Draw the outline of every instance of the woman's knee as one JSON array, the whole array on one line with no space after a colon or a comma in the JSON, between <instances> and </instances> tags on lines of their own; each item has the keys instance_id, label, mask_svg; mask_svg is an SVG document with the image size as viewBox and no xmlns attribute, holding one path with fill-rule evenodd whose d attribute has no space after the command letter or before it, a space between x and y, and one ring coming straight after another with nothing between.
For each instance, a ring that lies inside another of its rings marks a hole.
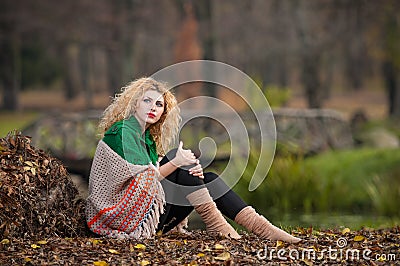
<instances>
[{"instance_id":1,"label":"woman's knee","mask_svg":"<svg viewBox=\"0 0 400 266\"><path fill-rule=\"evenodd\" d=\"M203 174L204 176L204 183L209 183L217 179L218 178L220 177L215 173L211 172L207 172Z\"/></svg>"},{"instance_id":2,"label":"woman's knee","mask_svg":"<svg viewBox=\"0 0 400 266\"><path fill-rule=\"evenodd\" d=\"M198 177L192 175L186 170L181 169L180 171L179 169L179 173L176 180L178 184L188 186L199 186L204 185L204 181Z\"/></svg>"},{"instance_id":3,"label":"woman's knee","mask_svg":"<svg viewBox=\"0 0 400 266\"><path fill-rule=\"evenodd\" d=\"M160 160L160 165L162 165L168 162L173 159L176 155L177 150L176 148L171 150L162 158L161 162Z\"/></svg>"}]
</instances>

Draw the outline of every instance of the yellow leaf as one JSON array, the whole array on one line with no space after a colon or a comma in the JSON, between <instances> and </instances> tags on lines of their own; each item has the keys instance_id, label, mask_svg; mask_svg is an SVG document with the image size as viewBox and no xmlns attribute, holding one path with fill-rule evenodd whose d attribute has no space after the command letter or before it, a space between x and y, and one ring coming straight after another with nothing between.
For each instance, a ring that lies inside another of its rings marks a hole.
<instances>
[{"instance_id":1,"label":"yellow leaf","mask_svg":"<svg viewBox=\"0 0 400 266\"><path fill-rule=\"evenodd\" d=\"M383 256L379 256L378 260L376 261L382 262L386 261L386 258Z\"/></svg>"},{"instance_id":2,"label":"yellow leaf","mask_svg":"<svg viewBox=\"0 0 400 266\"><path fill-rule=\"evenodd\" d=\"M108 266L108 263L105 261L96 261L92 263L94 264L92 265L101 266Z\"/></svg>"},{"instance_id":3,"label":"yellow leaf","mask_svg":"<svg viewBox=\"0 0 400 266\"><path fill-rule=\"evenodd\" d=\"M361 235L358 235L354 237L354 241L359 242L359 241L363 241L365 238L365 237Z\"/></svg>"},{"instance_id":4,"label":"yellow leaf","mask_svg":"<svg viewBox=\"0 0 400 266\"><path fill-rule=\"evenodd\" d=\"M218 250L222 250L226 248L222 245L220 244L219 244L215 244L215 247L214 248Z\"/></svg>"},{"instance_id":5,"label":"yellow leaf","mask_svg":"<svg viewBox=\"0 0 400 266\"><path fill-rule=\"evenodd\" d=\"M207 245L205 249L203 249L204 252L208 252L212 251Z\"/></svg>"},{"instance_id":6,"label":"yellow leaf","mask_svg":"<svg viewBox=\"0 0 400 266\"><path fill-rule=\"evenodd\" d=\"M29 171L31 168L32 167L26 166L23 167L24 171Z\"/></svg>"},{"instance_id":7,"label":"yellow leaf","mask_svg":"<svg viewBox=\"0 0 400 266\"><path fill-rule=\"evenodd\" d=\"M8 239L3 239L0 243L3 244L9 244L10 242L10 240Z\"/></svg>"},{"instance_id":8,"label":"yellow leaf","mask_svg":"<svg viewBox=\"0 0 400 266\"><path fill-rule=\"evenodd\" d=\"M98 239L93 239L89 240L91 241L93 245L101 244L103 241Z\"/></svg>"},{"instance_id":9,"label":"yellow leaf","mask_svg":"<svg viewBox=\"0 0 400 266\"><path fill-rule=\"evenodd\" d=\"M146 260L142 260L140 264L142 265L140 266L145 266L150 264L150 262Z\"/></svg>"},{"instance_id":10,"label":"yellow leaf","mask_svg":"<svg viewBox=\"0 0 400 266\"><path fill-rule=\"evenodd\" d=\"M35 244L31 244L31 247L34 249L40 248L40 246Z\"/></svg>"},{"instance_id":11,"label":"yellow leaf","mask_svg":"<svg viewBox=\"0 0 400 266\"><path fill-rule=\"evenodd\" d=\"M348 228L344 228L341 233L344 235L350 232L351 230Z\"/></svg>"},{"instance_id":12,"label":"yellow leaf","mask_svg":"<svg viewBox=\"0 0 400 266\"><path fill-rule=\"evenodd\" d=\"M33 260L32 259L28 257L25 257L24 260L25 262L29 262Z\"/></svg>"},{"instance_id":13,"label":"yellow leaf","mask_svg":"<svg viewBox=\"0 0 400 266\"><path fill-rule=\"evenodd\" d=\"M44 245L47 244L47 241L45 240L44 240L37 241L37 245L38 244Z\"/></svg>"},{"instance_id":14,"label":"yellow leaf","mask_svg":"<svg viewBox=\"0 0 400 266\"><path fill-rule=\"evenodd\" d=\"M32 162L28 161L25 161L24 163L29 166L32 167L33 167L33 166Z\"/></svg>"},{"instance_id":15,"label":"yellow leaf","mask_svg":"<svg viewBox=\"0 0 400 266\"><path fill-rule=\"evenodd\" d=\"M313 266L313 262L309 260L305 259L302 259L303 262L308 266Z\"/></svg>"},{"instance_id":16,"label":"yellow leaf","mask_svg":"<svg viewBox=\"0 0 400 266\"><path fill-rule=\"evenodd\" d=\"M198 253L196 256L200 258L200 257L204 257L206 255L203 253Z\"/></svg>"},{"instance_id":17,"label":"yellow leaf","mask_svg":"<svg viewBox=\"0 0 400 266\"><path fill-rule=\"evenodd\" d=\"M117 250L113 249L109 249L108 251L113 254L119 254L119 252Z\"/></svg>"},{"instance_id":18,"label":"yellow leaf","mask_svg":"<svg viewBox=\"0 0 400 266\"><path fill-rule=\"evenodd\" d=\"M284 244L282 241L278 240L277 240L276 244L276 248L279 248L285 245Z\"/></svg>"},{"instance_id":19,"label":"yellow leaf","mask_svg":"<svg viewBox=\"0 0 400 266\"><path fill-rule=\"evenodd\" d=\"M213 258L216 260L218 260L225 261L229 259L230 259L230 253L228 252L224 252L222 253L216 257Z\"/></svg>"},{"instance_id":20,"label":"yellow leaf","mask_svg":"<svg viewBox=\"0 0 400 266\"><path fill-rule=\"evenodd\" d=\"M143 244L137 244L133 247L137 249L145 250L146 246Z\"/></svg>"},{"instance_id":21,"label":"yellow leaf","mask_svg":"<svg viewBox=\"0 0 400 266\"><path fill-rule=\"evenodd\" d=\"M183 240L184 244L187 244L187 240L185 239Z\"/></svg>"}]
</instances>

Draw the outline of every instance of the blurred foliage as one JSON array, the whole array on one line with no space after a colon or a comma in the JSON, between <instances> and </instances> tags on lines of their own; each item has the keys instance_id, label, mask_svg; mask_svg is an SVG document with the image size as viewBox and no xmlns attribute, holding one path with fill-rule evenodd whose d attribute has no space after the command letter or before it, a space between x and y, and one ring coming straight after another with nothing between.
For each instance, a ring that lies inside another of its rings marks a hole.
<instances>
[{"instance_id":1,"label":"blurred foliage","mask_svg":"<svg viewBox=\"0 0 400 266\"><path fill-rule=\"evenodd\" d=\"M366 183L366 190L372 201L373 206L377 210L379 214L384 215L391 216L400 214L399 206L400 198L400 183L398 177L400 174L400 168L396 176L392 175L385 175L381 176L377 175L370 181Z\"/></svg>"},{"instance_id":2,"label":"blurred foliage","mask_svg":"<svg viewBox=\"0 0 400 266\"><path fill-rule=\"evenodd\" d=\"M385 119L373 120L368 121L362 125L360 127L355 133L357 134L361 134L363 132L368 131L375 128L384 128L386 129L400 138L400 120L397 118L389 118Z\"/></svg>"},{"instance_id":3,"label":"blurred foliage","mask_svg":"<svg viewBox=\"0 0 400 266\"><path fill-rule=\"evenodd\" d=\"M61 77L63 69L62 68L59 61L52 57L44 48L44 47L36 43L29 45L23 45L21 53L22 58L21 67L21 71L23 74L21 77L21 87L25 88L37 85L43 85L47 87L53 83L56 79Z\"/></svg>"},{"instance_id":4,"label":"blurred foliage","mask_svg":"<svg viewBox=\"0 0 400 266\"><path fill-rule=\"evenodd\" d=\"M35 120L39 115L37 112L30 111L28 112L15 112L3 111L1 112L0 113L0 137L4 137L10 132L14 130L20 131L21 130L26 126Z\"/></svg>"},{"instance_id":5,"label":"blurred foliage","mask_svg":"<svg viewBox=\"0 0 400 266\"><path fill-rule=\"evenodd\" d=\"M253 192L248 192L248 186L257 163L257 154L252 153L249 164L240 181L234 188L248 203L257 207L261 212L274 217L281 217L287 214L337 213L346 214L378 214L393 217L400 217L400 211L398 207L400 200L400 180L397 178L400 172L400 149L354 149L343 151L333 151L307 158L288 154L276 157L265 181Z\"/></svg>"},{"instance_id":6,"label":"blurred foliage","mask_svg":"<svg viewBox=\"0 0 400 266\"><path fill-rule=\"evenodd\" d=\"M285 106L290 99L292 95L291 91L288 87L284 87L276 85L270 84L265 84L263 80L260 77L256 76L253 79L256 84L260 88L267 99L270 106L271 107L281 107Z\"/></svg>"}]
</instances>

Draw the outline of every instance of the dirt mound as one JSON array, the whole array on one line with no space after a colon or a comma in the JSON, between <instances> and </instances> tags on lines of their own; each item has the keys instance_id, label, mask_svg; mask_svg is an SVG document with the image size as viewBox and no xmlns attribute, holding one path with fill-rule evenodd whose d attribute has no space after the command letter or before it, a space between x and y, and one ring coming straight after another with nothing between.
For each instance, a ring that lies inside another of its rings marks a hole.
<instances>
[{"instance_id":1,"label":"dirt mound","mask_svg":"<svg viewBox=\"0 0 400 266\"><path fill-rule=\"evenodd\" d=\"M42 151L30 145L31 138L13 132L0 139L0 235L7 237L41 238L52 236L69 237L87 235L87 230L85 226L84 201L78 197L78 191L61 162Z\"/></svg>"}]
</instances>

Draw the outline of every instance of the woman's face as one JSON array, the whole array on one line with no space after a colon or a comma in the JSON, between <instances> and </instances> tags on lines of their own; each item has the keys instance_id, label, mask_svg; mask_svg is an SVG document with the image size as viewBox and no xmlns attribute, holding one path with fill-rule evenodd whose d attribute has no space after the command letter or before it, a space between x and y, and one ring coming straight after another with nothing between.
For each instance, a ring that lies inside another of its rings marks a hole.
<instances>
[{"instance_id":1,"label":"woman's face","mask_svg":"<svg viewBox=\"0 0 400 266\"><path fill-rule=\"evenodd\" d=\"M164 111L164 106L165 104L164 99L162 94L155 90L150 89L145 92L141 100L139 100L136 109L135 116L139 123L147 128L148 126L157 122L160 118Z\"/></svg>"}]
</instances>

